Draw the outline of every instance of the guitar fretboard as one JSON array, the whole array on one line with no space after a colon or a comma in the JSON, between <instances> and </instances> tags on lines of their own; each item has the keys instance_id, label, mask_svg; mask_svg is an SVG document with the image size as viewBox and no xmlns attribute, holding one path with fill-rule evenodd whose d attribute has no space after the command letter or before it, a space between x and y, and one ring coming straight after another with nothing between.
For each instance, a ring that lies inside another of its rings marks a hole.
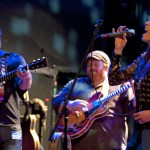
<instances>
[{"instance_id":1,"label":"guitar fretboard","mask_svg":"<svg viewBox=\"0 0 150 150\"><path fill-rule=\"evenodd\" d=\"M45 67L48 65L47 60L47 58L45 57L41 58L43 59L38 59L33 61L33 62L22 67L19 69L25 69L26 70L28 66L29 71L30 70L33 70L38 68ZM7 73L4 75L0 76L0 83L4 81L10 80L10 79L14 78L17 74L17 72L19 68L17 69L16 69Z\"/></svg>"},{"instance_id":2,"label":"guitar fretboard","mask_svg":"<svg viewBox=\"0 0 150 150\"><path fill-rule=\"evenodd\" d=\"M17 71L18 69L11 71L2 76L0 76L0 83L4 81L10 80L11 79L15 77L17 73ZM21 68L24 69L27 67L25 66L23 67Z\"/></svg>"},{"instance_id":3,"label":"guitar fretboard","mask_svg":"<svg viewBox=\"0 0 150 150\"><path fill-rule=\"evenodd\" d=\"M6 74L7 75L0 76L0 83L4 81L12 79L16 74L16 71L13 71Z\"/></svg>"},{"instance_id":4,"label":"guitar fretboard","mask_svg":"<svg viewBox=\"0 0 150 150\"><path fill-rule=\"evenodd\" d=\"M98 107L100 106L106 101L119 94L125 91L132 86L129 85L131 84L126 84L128 85L125 85L118 90L114 91L110 93L106 96L105 96L100 99L96 100L93 102L93 106L95 107L99 106Z\"/></svg>"},{"instance_id":5,"label":"guitar fretboard","mask_svg":"<svg viewBox=\"0 0 150 150\"><path fill-rule=\"evenodd\" d=\"M122 93L122 92L127 90L127 89L131 87L130 84L126 84L128 85L125 85L118 90L112 92L106 96L105 96L100 99L96 99L98 100L93 101L93 108L90 110L86 112L85 113L86 117L87 117L94 113L94 111L96 111L101 105L102 107L102 104L106 101L110 99L118 94Z\"/></svg>"}]
</instances>

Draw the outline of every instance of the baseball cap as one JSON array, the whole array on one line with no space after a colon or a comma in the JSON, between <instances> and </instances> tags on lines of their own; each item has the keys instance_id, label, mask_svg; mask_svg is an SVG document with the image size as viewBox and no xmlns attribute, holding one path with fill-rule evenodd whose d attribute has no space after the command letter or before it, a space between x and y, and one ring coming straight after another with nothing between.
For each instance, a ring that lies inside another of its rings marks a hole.
<instances>
[{"instance_id":1,"label":"baseball cap","mask_svg":"<svg viewBox=\"0 0 150 150\"><path fill-rule=\"evenodd\" d=\"M105 52L98 50L96 50L91 52L87 55L86 60L87 60L92 57L93 58L98 59L96 60L101 60L102 61L109 66L111 62L110 63L110 58L108 56Z\"/></svg>"}]
</instances>

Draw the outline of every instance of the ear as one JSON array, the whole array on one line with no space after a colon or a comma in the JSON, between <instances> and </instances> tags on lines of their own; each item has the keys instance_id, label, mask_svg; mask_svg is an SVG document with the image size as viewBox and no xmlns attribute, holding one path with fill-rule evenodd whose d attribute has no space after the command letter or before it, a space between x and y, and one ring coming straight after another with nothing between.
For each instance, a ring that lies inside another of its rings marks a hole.
<instances>
[{"instance_id":1,"label":"ear","mask_svg":"<svg viewBox=\"0 0 150 150\"><path fill-rule=\"evenodd\" d=\"M109 67L105 65L104 66L104 70L107 71L109 70Z\"/></svg>"}]
</instances>

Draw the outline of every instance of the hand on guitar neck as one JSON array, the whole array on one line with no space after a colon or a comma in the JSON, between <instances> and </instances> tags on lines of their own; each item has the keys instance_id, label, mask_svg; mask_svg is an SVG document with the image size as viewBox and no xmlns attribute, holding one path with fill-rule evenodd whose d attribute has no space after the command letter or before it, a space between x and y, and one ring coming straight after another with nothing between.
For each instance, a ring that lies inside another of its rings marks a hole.
<instances>
[{"instance_id":1,"label":"hand on guitar neck","mask_svg":"<svg viewBox=\"0 0 150 150\"><path fill-rule=\"evenodd\" d=\"M46 67L48 65L47 58L45 57L41 58L43 59L38 59L33 61L32 63L28 64L25 66L20 66L22 67L15 70L9 72L4 75L0 76L0 83L4 81L7 81L15 77L15 76L20 74L21 75L25 74L20 72L23 72L21 71L25 69L26 70L34 70L38 68Z\"/></svg>"}]
</instances>

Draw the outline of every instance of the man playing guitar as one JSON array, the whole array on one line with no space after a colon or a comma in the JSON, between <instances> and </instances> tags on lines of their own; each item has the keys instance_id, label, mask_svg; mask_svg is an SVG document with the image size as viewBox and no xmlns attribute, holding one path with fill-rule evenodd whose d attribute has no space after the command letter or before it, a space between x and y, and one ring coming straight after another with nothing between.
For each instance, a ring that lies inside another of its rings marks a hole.
<instances>
[{"instance_id":1,"label":"man playing guitar","mask_svg":"<svg viewBox=\"0 0 150 150\"><path fill-rule=\"evenodd\" d=\"M31 87L32 81L32 76L27 65L26 69L21 66L26 66L26 62L23 56L20 55L12 52L11 53L4 51L0 49L0 145L1 150L21 150L22 148L22 132L20 122L20 115L19 104L22 98L23 98L23 94ZM1 49L1 41L2 31L0 28L0 47Z\"/></svg>"},{"instance_id":2,"label":"man playing guitar","mask_svg":"<svg viewBox=\"0 0 150 150\"><path fill-rule=\"evenodd\" d=\"M117 92L114 94L109 96L109 100L105 101L102 100L110 93L119 89L124 85L113 86L109 86L108 79L108 71L110 64L110 60L106 53L102 51L97 50L88 54L86 60L86 65L87 77L79 77L76 82L72 92L68 100L67 106L66 106L69 112L68 123L67 125L68 129L68 133L70 136L72 144L72 149L75 150L119 150L125 150L127 142L128 135L128 131L126 119L126 115L124 115L128 113L128 103L134 96L132 92L131 88L122 92L118 94ZM68 94L74 80L69 81L53 99L53 106L58 113L60 107ZM60 122L57 128L59 132L62 128L62 122ZM95 101L94 99L100 99ZM86 126L86 128L83 127Z\"/></svg>"}]
</instances>

